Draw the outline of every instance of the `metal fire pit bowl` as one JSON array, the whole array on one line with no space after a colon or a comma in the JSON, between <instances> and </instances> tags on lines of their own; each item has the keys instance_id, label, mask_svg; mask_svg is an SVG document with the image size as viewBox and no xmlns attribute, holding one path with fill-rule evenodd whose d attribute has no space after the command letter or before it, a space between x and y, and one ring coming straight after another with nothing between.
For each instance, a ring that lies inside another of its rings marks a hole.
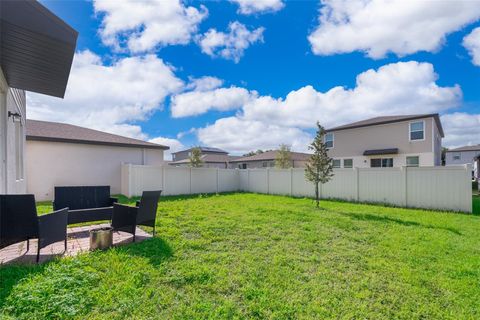
<instances>
[{"instance_id":1,"label":"metal fire pit bowl","mask_svg":"<svg viewBox=\"0 0 480 320\"><path fill-rule=\"evenodd\" d=\"M90 230L90 250L98 250L96 249L104 250L109 248L112 247L113 243L113 229L110 227L103 227L105 228L101 228Z\"/></svg>"}]
</instances>

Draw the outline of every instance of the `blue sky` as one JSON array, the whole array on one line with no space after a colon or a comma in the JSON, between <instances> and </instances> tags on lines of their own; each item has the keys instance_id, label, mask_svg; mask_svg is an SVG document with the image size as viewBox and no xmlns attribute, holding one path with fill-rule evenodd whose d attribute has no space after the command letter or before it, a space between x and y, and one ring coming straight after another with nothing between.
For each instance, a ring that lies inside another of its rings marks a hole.
<instances>
[{"instance_id":1,"label":"blue sky","mask_svg":"<svg viewBox=\"0 0 480 320\"><path fill-rule=\"evenodd\" d=\"M406 5L399 1L388 8L380 1L294 1L268 0L249 2L244 0L226 1L170 1L150 2L150 10L139 10L140 1L63 1L41 0L43 4L79 32L76 56L65 100L29 94L29 115L34 118L71 123L158 142L176 149L200 144L223 148L238 154L258 148L273 148L282 143L290 144L293 149L303 151L311 138L316 119L327 127L379 115L440 112L446 133L444 142L446 146L480 143L480 93L478 87L480 56L480 32L474 33L480 25L480 4L445 2L435 8L419 4ZM133 13L138 21L130 21Z\"/></svg>"}]
</instances>

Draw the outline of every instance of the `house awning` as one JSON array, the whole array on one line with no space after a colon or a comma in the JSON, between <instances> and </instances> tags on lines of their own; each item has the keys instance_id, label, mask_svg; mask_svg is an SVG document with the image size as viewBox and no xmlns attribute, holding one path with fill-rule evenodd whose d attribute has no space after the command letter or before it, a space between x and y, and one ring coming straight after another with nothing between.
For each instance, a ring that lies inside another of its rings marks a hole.
<instances>
[{"instance_id":1,"label":"house awning","mask_svg":"<svg viewBox=\"0 0 480 320\"><path fill-rule=\"evenodd\" d=\"M65 91L75 50L78 33L67 24L35 0L19 0L17 1L0 1L0 66L10 87L49 95L63 98Z\"/></svg>"},{"instance_id":2,"label":"house awning","mask_svg":"<svg viewBox=\"0 0 480 320\"><path fill-rule=\"evenodd\" d=\"M398 148L389 148L387 149L383 149L369 150L365 150L363 154L363 155L367 156L376 155L395 154L398 154Z\"/></svg>"}]
</instances>

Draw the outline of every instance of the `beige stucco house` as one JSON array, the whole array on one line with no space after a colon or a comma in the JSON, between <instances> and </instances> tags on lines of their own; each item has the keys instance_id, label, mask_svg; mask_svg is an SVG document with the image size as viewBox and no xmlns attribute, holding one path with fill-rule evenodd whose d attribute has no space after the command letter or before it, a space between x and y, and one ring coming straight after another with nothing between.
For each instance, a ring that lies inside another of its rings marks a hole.
<instances>
[{"instance_id":1,"label":"beige stucco house","mask_svg":"<svg viewBox=\"0 0 480 320\"><path fill-rule=\"evenodd\" d=\"M479 165L480 163L480 145L472 145L470 146L465 146L452 149L446 151L445 158L445 163L447 166L452 165L459 165L472 164L472 179L476 179L476 180L480 179L480 169Z\"/></svg>"},{"instance_id":2,"label":"beige stucco house","mask_svg":"<svg viewBox=\"0 0 480 320\"><path fill-rule=\"evenodd\" d=\"M47 200L52 200L54 186L65 185L71 186L80 185L110 185L112 194L118 194L121 190L121 164L153 165L163 165L164 152L168 147L152 143L68 124L31 120L27 120L26 151L27 192L35 194L36 199L40 201Z\"/></svg>"},{"instance_id":3,"label":"beige stucco house","mask_svg":"<svg viewBox=\"0 0 480 320\"><path fill-rule=\"evenodd\" d=\"M258 154L246 157L242 157L235 159L230 162L230 168L246 169L255 168L270 168L275 166L275 160L277 156L277 150L271 150ZM291 166L295 168L300 168L304 167L311 155L311 154L296 152L290 152L291 162Z\"/></svg>"},{"instance_id":4,"label":"beige stucco house","mask_svg":"<svg viewBox=\"0 0 480 320\"><path fill-rule=\"evenodd\" d=\"M0 194L25 193L27 189L27 174L25 167L26 91L44 94L60 98L64 97L76 44L78 33L68 25L36 1L16 0L18 1L0 1Z\"/></svg>"},{"instance_id":5,"label":"beige stucco house","mask_svg":"<svg viewBox=\"0 0 480 320\"><path fill-rule=\"evenodd\" d=\"M334 161L334 167L340 168L363 167L391 167L414 166L441 166L441 147L444 134L440 119L438 114L421 114L417 115L386 116L373 118L328 129L325 138L325 142L329 148L328 154Z\"/></svg>"}]
</instances>

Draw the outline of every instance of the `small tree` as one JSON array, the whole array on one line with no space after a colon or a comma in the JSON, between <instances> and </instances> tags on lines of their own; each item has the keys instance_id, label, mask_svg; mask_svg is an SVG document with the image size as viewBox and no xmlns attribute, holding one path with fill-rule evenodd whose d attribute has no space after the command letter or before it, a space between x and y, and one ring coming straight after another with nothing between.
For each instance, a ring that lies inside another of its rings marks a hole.
<instances>
[{"instance_id":1,"label":"small tree","mask_svg":"<svg viewBox=\"0 0 480 320\"><path fill-rule=\"evenodd\" d=\"M321 123L317 122L318 129L315 137L313 141L308 148L314 152L310 158L306 165L305 172L305 176L307 180L315 184L316 207L319 208L319 184L322 183L323 184L328 182L333 176L333 166L332 159L328 156L327 152L328 150L324 142L325 130L320 124Z\"/></svg>"},{"instance_id":2,"label":"small tree","mask_svg":"<svg viewBox=\"0 0 480 320\"><path fill-rule=\"evenodd\" d=\"M287 169L292 167L291 155L290 148L289 146L285 144L281 144L276 154L275 163L275 167L278 168L283 169Z\"/></svg>"},{"instance_id":3,"label":"small tree","mask_svg":"<svg viewBox=\"0 0 480 320\"><path fill-rule=\"evenodd\" d=\"M196 148L192 148L190 154L189 159L189 163L190 167L202 167L203 162L201 158L202 152L201 154L201 149L198 147L194 147Z\"/></svg>"}]
</instances>

